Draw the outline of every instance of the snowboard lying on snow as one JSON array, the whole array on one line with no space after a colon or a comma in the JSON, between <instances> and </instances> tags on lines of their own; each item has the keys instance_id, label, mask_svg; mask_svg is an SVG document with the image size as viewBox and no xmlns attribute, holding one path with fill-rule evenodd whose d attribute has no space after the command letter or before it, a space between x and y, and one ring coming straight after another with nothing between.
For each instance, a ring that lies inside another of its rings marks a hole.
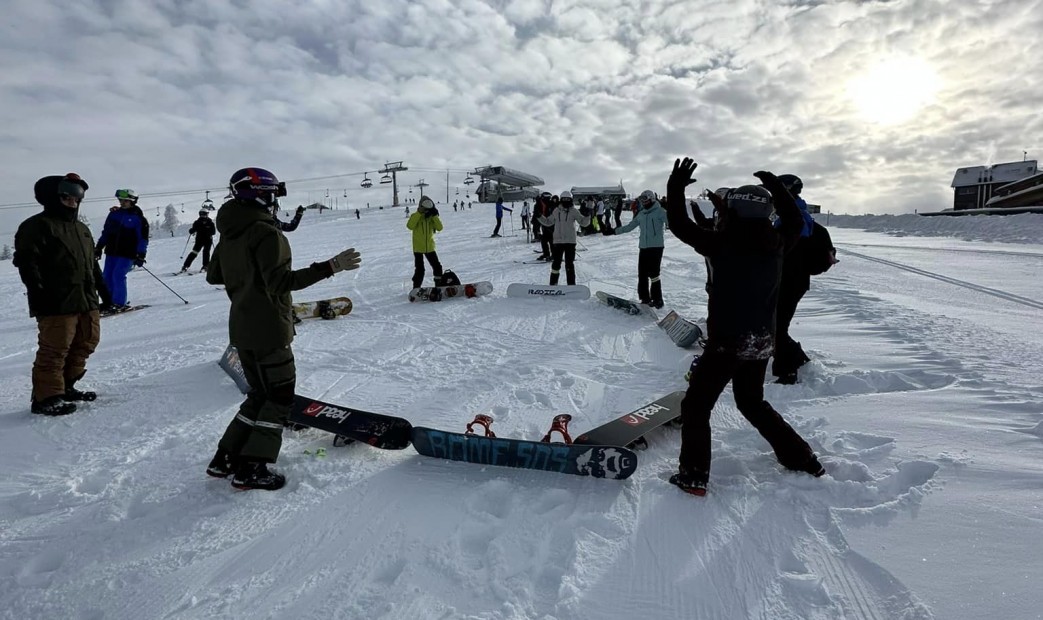
<instances>
[{"instance_id":1,"label":"snowboard lying on snow","mask_svg":"<svg viewBox=\"0 0 1043 620\"><path fill-rule=\"evenodd\" d=\"M618 445L633 449L642 449L648 446L645 436L650 432L668 423L679 423L681 414L680 404L685 395L685 390L673 392L657 400L584 433L575 439L574 445Z\"/></svg>"},{"instance_id":2,"label":"snowboard lying on snow","mask_svg":"<svg viewBox=\"0 0 1043 620\"><path fill-rule=\"evenodd\" d=\"M658 316L652 308L646 304L642 304L635 301L623 298L598 290L595 294L598 300L609 306L623 311L632 315L644 315L652 318L658 321Z\"/></svg>"},{"instance_id":3,"label":"snowboard lying on snow","mask_svg":"<svg viewBox=\"0 0 1043 620\"><path fill-rule=\"evenodd\" d=\"M588 287L584 285L547 285L516 283L511 283L507 289L507 296L516 298L525 297L538 297L555 299L584 300L590 298L590 292Z\"/></svg>"},{"instance_id":4,"label":"snowboard lying on snow","mask_svg":"<svg viewBox=\"0 0 1043 620\"><path fill-rule=\"evenodd\" d=\"M619 446L583 445L572 443L567 431L567 424L571 417L566 414L556 416L552 428L540 442L496 437L491 430L492 417L479 414L472 423L467 425L467 433L458 433L417 426L412 429L413 446L419 454L430 457L477 464L529 469L620 480L628 478L636 470L637 456L633 451ZM559 432L566 443L549 443L553 432ZM477 424L486 428L483 435L475 434L472 427Z\"/></svg>"},{"instance_id":5,"label":"snowboard lying on snow","mask_svg":"<svg viewBox=\"0 0 1043 620\"><path fill-rule=\"evenodd\" d=\"M410 302L421 301L439 301L447 298L460 297L470 298L490 294L493 290L493 284L487 280L479 282L456 285L414 288L410 291L409 298Z\"/></svg>"}]
</instances>

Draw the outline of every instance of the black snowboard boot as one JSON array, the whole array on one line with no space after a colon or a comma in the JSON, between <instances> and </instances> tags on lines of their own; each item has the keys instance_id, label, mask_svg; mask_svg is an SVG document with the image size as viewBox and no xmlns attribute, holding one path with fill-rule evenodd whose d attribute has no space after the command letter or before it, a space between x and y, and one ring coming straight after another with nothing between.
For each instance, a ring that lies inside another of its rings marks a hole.
<instances>
[{"instance_id":1,"label":"black snowboard boot","mask_svg":"<svg viewBox=\"0 0 1043 620\"><path fill-rule=\"evenodd\" d=\"M684 492L698 496L705 496L707 491L708 475L706 472L690 471L680 467L679 472L670 477L669 482L679 488Z\"/></svg>"},{"instance_id":2,"label":"black snowboard boot","mask_svg":"<svg viewBox=\"0 0 1043 620\"><path fill-rule=\"evenodd\" d=\"M64 393L61 398L65 401L83 401L88 402L97 400L97 394L93 391L82 391L75 388L73 384L68 384Z\"/></svg>"},{"instance_id":3,"label":"black snowboard boot","mask_svg":"<svg viewBox=\"0 0 1043 620\"><path fill-rule=\"evenodd\" d=\"M227 452L219 448L207 468L206 473L210 476L218 478L226 478L234 473L235 469L235 459Z\"/></svg>"},{"instance_id":4,"label":"black snowboard boot","mask_svg":"<svg viewBox=\"0 0 1043 620\"><path fill-rule=\"evenodd\" d=\"M795 469L795 471L801 471L809 474L815 477L822 477L826 472L824 467L813 453L808 460L800 467Z\"/></svg>"},{"instance_id":5,"label":"black snowboard boot","mask_svg":"<svg viewBox=\"0 0 1043 620\"><path fill-rule=\"evenodd\" d=\"M31 404L31 413L49 416L60 416L70 414L76 411L76 404L63 400L62 396L54 396L38 401L33 400Z\"/></svg>"},{"instance_id":6,"label":"black snowboard boot","mask_svg":"<svg viewBox=\"0 0 1043 620\"><path fill-rule=\"evenodd\" d=\"M269 490L278 490L285 485L285 477L281 474L268 470L266 463L255 461L246 461L239 464L233 477L231 483L233 487L244 490L254 489Z\"/></svg>"}]
</instances>

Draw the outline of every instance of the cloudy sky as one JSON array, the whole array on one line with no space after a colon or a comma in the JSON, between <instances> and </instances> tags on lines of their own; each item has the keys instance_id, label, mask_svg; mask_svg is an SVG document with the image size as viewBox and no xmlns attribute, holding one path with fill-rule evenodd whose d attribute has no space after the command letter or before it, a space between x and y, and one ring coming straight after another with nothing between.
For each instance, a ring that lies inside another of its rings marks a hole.
<instances>
[{"instance_id":1,"label":"cloudy sky","mask_svg":"<svg viewBox=\"0 0 1043 620\"><path fill-rule=\"evenodd\" d=\"M574 185L624 184L628 191L663 190L674 157L691 155L700 163L698 188L743 184L759 169L796 173L805 181L805 198L835 212L904 212L950 207L952 175L957 167L1043 157L1043 57L1037 44L1043 28L1043 0L778 1L474 0L76 0L7 0L0 21L0 227L5 243L20 220L34 213L32 185L40 175L78 171L92 186L83 210L99 221L117 187L137 189L145 209L184 201L188 218L203 200L203 188L221 188L235 169L258 164L290 182L291 204L324 198L326 188L353 206L391 202L388 186L360 189L361 173L401 159L410 170L399 177L405 185L426 179L431 194L446 196L446 169L450 169L450 198L467 193L462 172L482 164L504 165L541 176L555 193Z\"/></svg>"}]
</instances>

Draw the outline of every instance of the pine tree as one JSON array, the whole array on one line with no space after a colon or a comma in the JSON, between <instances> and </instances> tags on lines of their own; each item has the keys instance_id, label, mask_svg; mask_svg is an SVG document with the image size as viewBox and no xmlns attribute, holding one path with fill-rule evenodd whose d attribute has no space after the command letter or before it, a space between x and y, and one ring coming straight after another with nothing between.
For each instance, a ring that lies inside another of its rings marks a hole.
<instances>
[{"instance_id":1,"label":"pine tree","mask_svg":"<svg viewBox=\"0 0 1043 620\"><path fill-rule=\"evenodd\" d=\"M11 260L13 255L10 246L6 244L4 244L0 253L0 260Z\"/></svg>"},{"instance_id":2,"label":"pine tree","mask_svg":"<svg viewBox=\"0 0 1043 620\"><path fill-rule=\"evenodd\" d=\"M164 220L161 226L161 229L168 231L173 238L174 232L180 223L177 214L177 210L173 204L168 204L165 210L164 216Z\"/></svg>"}]
</instances>

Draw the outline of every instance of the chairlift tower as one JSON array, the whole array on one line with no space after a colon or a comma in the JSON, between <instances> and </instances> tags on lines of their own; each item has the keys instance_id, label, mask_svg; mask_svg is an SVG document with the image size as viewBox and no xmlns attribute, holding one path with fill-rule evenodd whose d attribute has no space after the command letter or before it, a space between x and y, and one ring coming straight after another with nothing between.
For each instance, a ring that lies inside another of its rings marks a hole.
<instances>
[{"instance_id":1,"label":"chairlift tower","mask_svg":"<svg viewBox=\"0 0 1043 620\"><path fill-rule=\"evenodd\" d=\"M393 206L397 207L399 204L398 190L396 173L399 172L408 170L408 168L402 165L402 160L397 162L387 162L383 170L380 171L384 176L391 175L391 179L393 186Z\"/></svg>"}]
</instances>

